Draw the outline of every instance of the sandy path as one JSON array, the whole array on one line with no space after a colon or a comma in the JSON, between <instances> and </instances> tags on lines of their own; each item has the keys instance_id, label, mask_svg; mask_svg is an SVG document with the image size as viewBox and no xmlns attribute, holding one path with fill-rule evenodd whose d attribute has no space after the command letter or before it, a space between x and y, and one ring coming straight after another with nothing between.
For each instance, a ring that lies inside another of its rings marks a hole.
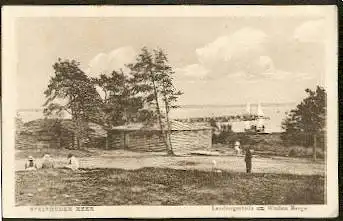
<instances>
[{"instance_id":1,"label":"sandy path","mask_svg":"<svg viewBox=\"0 0 343 221\"><path fill-rule=\"evenodd\" d=\"M212 160L216 160L217 168L225 171L244 172L245 170L245 165L244 158L240 156L197 156L167 157L162 154L154 153L138 153L114 151L103 152L100 156L79 158L81 168L110 168L133 169L137 169L145 167L157 167L162 168L185 169L211 170L213 166ZM255 156L253 159L253 172L262 173L285 173L303 175L312 175L314 174L325 175L325 164L322 162L317 162L315 163L306 159L301 159L281 157L266 158ZM24 168L25 160L17 159L16 162L16 170L21 170ZM57 167L66 164L67 160L64 158L55 158Z\"/></svg>"}]
</instances>

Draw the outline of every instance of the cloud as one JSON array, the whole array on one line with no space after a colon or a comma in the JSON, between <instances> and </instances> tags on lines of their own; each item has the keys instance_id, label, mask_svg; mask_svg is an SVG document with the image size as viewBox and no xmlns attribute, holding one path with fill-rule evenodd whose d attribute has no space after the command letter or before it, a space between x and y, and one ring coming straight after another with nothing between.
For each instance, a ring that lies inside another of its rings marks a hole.
<instances>
[{"instance_id":1,"label":"cloud","mask_svg":"<svg viewBox=\"0 0 343 221\"><path fill-rule=\"evenodd\" d=\"M307 80L311 78L308 74L298 73L292 73L279 69L274 63L273 59L270 55L268 45L271 39L267 34L260 30L247 27L238 30L230 35L220 36L213 41L198 48L195 51L198 63L189 65L182 68L178 68L176 72L180 75L188 78L199 79L207 79L205 80L224 78L241 82L257 82L263 80L281 80L288 79Z\"/></svg>"},{"instance_id":2,"label":"cloud","mask_svg":"<svg viewBox=\"0 0 343 221\"><path fill-rule=\"evenodd\" d=\"M257 70L267 68L272 65L269 58L265 56L266 52L265 45L267 42L268 36L260 30L248 27L240 29L229 35L220 36L213 41L196 49L195 52L198 62L197 64L193 64L179 69L181 74L188 77L213 79L215 78L222 77L239 72L244 72L253 75L259 74Z\"/></svg>"},{"instance_id":3,"label":"cloud","mask_svg":"<svg viewBox=\"0 0 343 221\"><path fill-rule=\"evenodd\" d=\"M297 78L295 79L299 81L300 80L309 80L314 79L314 76L307 73L297 73Z\"/></svg>"},{"instance_id":4,"label":"cloud","mask_svg":"<svg viewBox=\"0 0 343 221\"><path fill-rule=\"evenodd\" d=\"M209 71L201 65L199 64L192 64L187 66L186 66L182 68L176 68L175 71L179 76L191 77L191 78L193 77L201 79L205 77L208 73Z\"/></svg>"},{"instance_id":5,"label":"cloud","mask_svg":"<svg viewBox=\"0 0 343 221\"><path fill-rule=\"evenodd\" d=\"M247 54L247 52L252 53L263 51L264 47L263 46L267 39L267 35L263 32L259 30L251 28L244 28L232 33L234 34L218 37L217 39L201 48L196 49L196 53L200 62L205 65L211 65L214 61L215 63L219 60L222 61L228 61L238 57L245 57Z\"/></svg>"},{"instance_id":6,"label":"cloud","mask_svg":"<svg viewBox=\"0 0 343 221\"><path fill-rule=\"evenodd\" d=\"M100 53L93 58L89 63L88 68L85 72L91 76L97 76L101 74L108 74L112 72L114 70L124 69L125 71L125 64L131 63L135 60L136 52L133 48L128 46L129 47L123 47L112 50L110 53Z\"/></svg>"},{"instance_id":7,"label":"cloud","mask_svg":"<svg viewBox=\"0 0 343 221\"><path fill-rule=\"evenodd\" d=\"M276 73L275 74L276 71L273 60L268 56L264 55L260 55L262 56L258 56L251 61L252 62L248 62L243 70L246 71L248 79L249 78L260 78L273 77Z\"/></svg>"},{"instance_id":8,"label":"cloud","mask_svg":"<svg viewBox=\"0 0 343 221\"><path fill-rule=\"evenodd\" d=\"M237 72L233 74L228 75L227 78L239 83L256 83L263 82L288 81L297 81L297 82L305 80L311 80L315 77L307 73L297 72L290 72L282 70L275 69L269 72L264 72L257 76L255 75L249 75L248 73L244 72Z\"/></svg>"},{"instance_id":9,"label":"cloud","mask_svg":"<svg viewBox=\"0 0 343 221\"><path fill-rule=\"evenodd\" d=\"M316 43L323 42L325 36L323 35L326 33L325 30L324 20L312 20L303 23L296 28L293 35L294 39L300 42Z\"/></svg>"}]
</instances>

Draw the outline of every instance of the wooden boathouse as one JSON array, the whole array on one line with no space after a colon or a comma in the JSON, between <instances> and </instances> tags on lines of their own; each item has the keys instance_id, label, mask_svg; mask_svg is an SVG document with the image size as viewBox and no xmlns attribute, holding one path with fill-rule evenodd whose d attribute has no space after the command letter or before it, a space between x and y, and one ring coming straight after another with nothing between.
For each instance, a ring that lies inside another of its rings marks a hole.
<instances>
[{"instance_id":1,"label":"wooden boathouse","mask_svg":"<svg viewBox=\"0 0 343 221\"><path fill-rule=\"evenodd\" d=\"M151 126L146 126L141 123L137 123L133 124L114 127L108 131L107 143L108 149L123 149L135 151L150 151L148 152L157 151L155 152L165 151L165 145L161 137L161 131L158 124ZM198 150L209 150L212 146L212 128L208 125L183 123L176 121L171 121L171 142L175 154L186 154Z\"/></svg>"}]
</instances>

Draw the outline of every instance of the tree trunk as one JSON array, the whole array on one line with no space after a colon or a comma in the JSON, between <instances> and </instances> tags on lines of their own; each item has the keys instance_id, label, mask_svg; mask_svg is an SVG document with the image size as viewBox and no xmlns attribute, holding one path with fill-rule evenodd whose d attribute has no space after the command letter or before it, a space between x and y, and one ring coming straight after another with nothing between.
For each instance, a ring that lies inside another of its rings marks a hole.
<instances>
[{"instance_id":1,"label":"tree trunk","mask_svg":"<svg viewBox=\"0 0 343 221\"><path fill-rule=\"evenodd\" d=\"M105 145L105 149L108 150L109 148L109 143L108 132L107 132L106 136L106 140L105 143L106 141Z\"/></svg>"},{"instance_id":2,"label":"tree trunk","mask_svg":"<svg viewBox=\"0 0 343 221\"><path fill-rule=\"evenodd\" d=\"M125 132L123 134L123 149L126 149L127 147L127 136Z\"/></svg>"},{"instance_id":3,"label":"tree trunk","mask_svg":"<svg viewBox=\"0 0 343 221\"><path fill-rule=\"evenodd\" d=\"M166 135L164 131L163 125L162 122L162 118L160 109L158 99L158 95L156 86L155 82L153 78L153 73L150 71L151 78L153 85L154 92L156 105L156 110L158 115L158 119L160 127L162 138L165 144L168 156L169 155L171 155L171 152L168 143Z\"/></svg>"},{"instance_id":4,"label":"tree trunk","mask_svg":"<svg viewBox=\"0 0 343 221\"><path fill-rule=\"evenodd\" d=\"M175 155L173 149L171 139L171 127L169 119L169 104L166 98L167 97L163 97L165 98L165 106L166 116L167 128L168 132L167 130L167 135L169 143L169 147L170 153L171 155Z\"/></svg>"},{"instance_id":5,"label":"tree trunk","mask_svg":"<svg viewBox=\"0 0 343 221\"><path fill-rule=\"evenodd\" d=\"M316 155L317 143L317 137L315 133L313 136L313 161L316 161L317 155L316 157L317 153Z\"/></svg>"},{"instance_id":6,"label":"tree trunk","mask_svg":"<svg viewBox=\"0 0 343 221\"><path fill-rule=\"evenodd\" d=\"M73 149L80 149L80 127L78 118L75 115L73 118L74 124L75 122L76 127L74 131L74 139L73 144L74 142L73 146Z\"/></svg>"},{"instance_id":7,"label":"tree trunk","mask_svg":"<svg viewBox=\"0 0 343 221\"><path fill-rule=\"evenodd\" d=\"M170 149L169 150L171 155L175 155L174 151L173 150L171 138L171 129L168 121L167 125L168 123L168 132L167 133L169 144Z\"/></svg>"},{"instance_id":8,"label":"tree trunk","mask_svg":"<svg viewBox=\"0 0 343 221\"><path fill-rule=\"evenodd\" d=\"M80 149L80 133L81 135L80 130L80 123L77 117L76 119L76 139L77 149Z\"/></svg>"},{"instance_id":9,"label":"tree trunk","mask_svg":"<svg viewBox=\"0 0 343 221\"><path fill-rule=\"evenodd\" d=\"M77 149L80 149L80 140L78 136L77 139Z\"/></svg>"},{"instance_id":10,"label":"tree trunk","mask_svg":"<svg viewBox=\"0 0 343 221\"><path fill-rule=\"evenodd\" d=\"M61 136L62 135L58 136L57 141L58 148L61 149L62 145L61 144Z\"/></svg>"}]
</instances>

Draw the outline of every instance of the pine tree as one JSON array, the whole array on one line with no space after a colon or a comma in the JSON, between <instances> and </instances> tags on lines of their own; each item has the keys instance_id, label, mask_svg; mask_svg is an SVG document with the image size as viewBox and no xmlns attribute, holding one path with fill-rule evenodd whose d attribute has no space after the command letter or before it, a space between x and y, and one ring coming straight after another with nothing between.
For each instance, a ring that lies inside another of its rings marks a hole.
<instances>
[{"instance_id":1,"label":"pine tree","mask_svg":"<svg viewBox=\"0 0 343 221\"><path fill-rule=\"evenodd\" d=\"M313 145L313 136L324 136L325 132L326 120L326 90L318 85L315 91L308 89L304 90L308 95L296 108L290 111L290 112L284 120L282 124L283 128L285 131L282 137L284 141L290 144L298 144L302 145L307 146Z\"/></svg>"},{"instance_id":2,"label":"pine tree","mask_svg":"<svg viewBox=\"0 0 343 221\"><path fill-rule=\"evenodd\" d=\"M167 54L161 49L157 49L159 50L154 50L155 64L155 70L159 75L160 77L157 82L158 87L161 94L164 105L165 113L166 117L167 131L166 135L168 140L171 154L174 154L172 146L171 137L171 125L169 117L170 110L179 107L175 104L177 101L178 97L182 95L183 93L175 88L173 81L173 76L175 73L172 68L168 61Z\"/></svg>"},{"instance_id":3,"label":"pine tree","mask_svg":"<svg viewBox=\"0 0 343 221\"><path fill-rule=\"evenodd\" d=\"M101 88L104 93L104 97L102 100L101 116L103 120L102 125L109 129L112 126L122 125L127 123L136 121L139 113L143 106L143 102L141 98L132 88L132 83L129 77L121 70L119 71L121 72L113 71L110 76L101 75L97 78L92 79L94 83Z\"/></svg>"},{"instance_id":4,"label":"pine tree","mask_svg":"<svg viewBox=\"0 0 343 221\"><path fill-rule=\"evenodd\" d=\"M161 133L161 136L165 145L168 154L172 154L166 134L165 129L163 122L163 117L160 104L159 83L162 79L161 73L156 70L156 66L154 62L155 61L154 56L146 47L143 47L140 53L137 57L135 63L129 64L127 66L130 70L133 77L132 82L134 86L133 89L136 93L140 93L144 97L144 101L147 106L154 109L154 114L150 115L151 119L150 122L156 118L157 118Z\"/></svg>"},{"instance_id":5,"label":"pine tree","mask_svg":"<svg viewBox=\"0 0 343 221\"><path fill-rule=\"evenodd\" d=\"M50 80L47 88L44 93L46 98L44 114L46 115L57 114L63 111L68 112L72 117L75 128L75 132L74 147L81 148L86 140L88 135L87 132L87 122L94 118L98 112L97 108L100 100L95 88L91 81L83 71L79 67L79 62L72 60L63 60L59 58L57 62L53 66L55 74Z\"/></svg>"}]
</instances>

